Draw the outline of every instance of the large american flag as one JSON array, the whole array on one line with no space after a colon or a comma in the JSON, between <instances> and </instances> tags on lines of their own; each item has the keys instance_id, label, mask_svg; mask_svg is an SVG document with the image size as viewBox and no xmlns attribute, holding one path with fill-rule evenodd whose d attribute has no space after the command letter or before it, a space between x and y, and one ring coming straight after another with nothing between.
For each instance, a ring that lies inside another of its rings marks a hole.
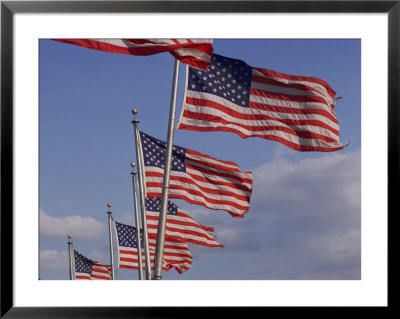
<instances>
[{"instance_id":1,"label":"large american flag","mask_svg":"<svg viewBox=\"0 0 400 319\"><path fill-rule=\"evenodd\" d=\"M168 201L167 214L166 229L165 238L169 238L181 242L188 242L199 245L210 247L222 247L225 246L217 242L213 235L213 228L198 224L191 216L186 213L179 207L170 201ZM161 206L161 198L149 197L146 200L146 217L149 237L157 238L158 223Z\"/></svg>"},{"instance_id":2,"label":"large american flag","mask_svg":"<svg viewBox=\"0 0 400 319\"><path fill-rule=\"evenodd\" d=\"M97 261L93 261L74 250L75 277L78 280L82 279L87 280L111 280L111 265L104 265Z\"/></svg>"},{"instance_id":3,"label":"large american flag","mask_svg":"<svg viewBox=\"0 0 400 319\"><path fill-rule=\"evenodd\" d=\"M119 268L134 269L139 269L137 242L137 232L135 227L120 223L114 221L117 235L118 257L118 264ZM165 240L163 260L163 269L166 271L174 267L178 273L182 273L191 267L192 257L189 248L186 243L181 243L170 240ZM149 238L149 251L151 268L154 269L154 264L156 243L156 239ZM142 248L142 261L143 269L145 269L145 265L144 248ZM144 247L143 242L141 247Z\"/></svg>"},{"instance_id":4,"label":"large american flag","mask_svg":"<svg viewBox=\"0 0 400 319\"><path fill-rule=\"evenodd\" d=\"M213 39L52 39L56 41L72 44L91 49L102 51L132 55L137 55L146 56L168 51L177 59L186 64L202 69L207 69L210 64L210 60L213 50Z\"/></svg>"},{"instance_id":5,"label":"large american flag","mask_svg":"<svg viewBox=\"0 0 400 319\"><path fill-rule=\"evenodd\" d=\"M245 212L249 209L253 180L251 172L241 172L237 164L233 162L220 160L193 150L174 145L172 155L170 180L169 189L169 198L177 198L182 199L190 203L197 204L213 209L226 211L234 217L243 217ZM145 168L145 175L146 193L147 197L161 197L163 180L166 147L166 143L161 141L140 131L141 146Z\"/></svg>"},{"instance_id":6,"label":"large american flag","mask_svg":"<svg viewBox=\"0 0 400 319\"><path fill-rule=\"evenodd\" d=\"M334 111L335 93L327 83L321 79L310 77L289 75L265 69L252 67L242 61L214 54L211 59L211 64L208 70L200 70L189 67L186 73L186 84L184 100L181 114L177 128L196 131L226 131L235 133L243 138L256 137L277 141L295 150L302 151L335 151L343 148L343 144L339 142L339 128L337 119Z\"/></svg>"}]
</instances>

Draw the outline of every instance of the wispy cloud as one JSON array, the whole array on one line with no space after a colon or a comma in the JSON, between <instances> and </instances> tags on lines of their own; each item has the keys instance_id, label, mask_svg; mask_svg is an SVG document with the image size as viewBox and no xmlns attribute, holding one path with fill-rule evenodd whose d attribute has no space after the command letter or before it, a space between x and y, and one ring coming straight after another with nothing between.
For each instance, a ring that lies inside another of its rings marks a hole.
<instances>
[{"instance_id":1,"label":"wispy cloud","mask_svg":"<svg viewBox=\"0 0 400 319\"><path fill-rule=\"evenodd\" d=\"M104 235L107 230L105 224L91 217L85 217L77 215L69 216L57 217L53 217L40 210L40 234L50 236L61 237L65 238L69 234L78 239L95 239L100 237Z\"/></svg>"},{"instance_id":2,"label":"wispy cloud","mask_svg":"<svg viewBox=\"0 0 400 319\"><path fill-rule=\"evenodd\" d=\"M249 278L256 279L296 280L329 279L360 279L361 273L361 152L358 150L346 153L313 154L305 158L301 156L286 158L287 152L277 152L273 158L253 171L254 183L250 209L243 219L234 219L226 214L205 209L187 210L214 227L219 241L224 244L224 258L235 260L238 251L249 251L246 269ZM206 250L207 254L214 254L216 250Z\"/></svg>"},{"instance_id":3,"label":"wispy cloud","mask_svg":"<svg viewBox=\"0 0 400 319\"><path fill-rule=\"evenodd\" d=\"M264 164L254 172L255 179L251 213L270 222L263 224L264 229L260 238L264 252L259 255L259 263L266 265L261 272L269 272L279 279L359 279L361 275L361 152L357 150L349 153L331 153L300 160L290 160L279 154L270 162Z\"/></svg>"},{"instance_id":4,"label":"wispy cloud","mask_svg":"<svg viewBox=\"0 0 400 319\"><path fill-rule=\"evenodd\" d=\"M42 250L44 251L40 251L40 269L43 270L49 270L68 269L69 265L69 258L68 253L67 251L49 250Z\"/></svg>"}]
</instances>

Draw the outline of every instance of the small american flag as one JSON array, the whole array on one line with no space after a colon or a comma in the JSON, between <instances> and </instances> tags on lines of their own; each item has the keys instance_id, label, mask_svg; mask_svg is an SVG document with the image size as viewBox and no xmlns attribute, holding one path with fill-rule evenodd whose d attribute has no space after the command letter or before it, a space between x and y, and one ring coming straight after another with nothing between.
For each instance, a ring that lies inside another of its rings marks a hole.
<instances>
[{"instance_id":1,"label":"small american flag","mask_svg":"<svg viewBox=\"0 0 400 319\"><path fill-rule=\"evenodd\" d=\"M177 59L184 63L200 69L207 69L210 64L210 60L213 50L213 43L212 39L54 39L55 41L72 44L91 49L108 52L132 55L146 56L168 51Z\"/></svg>"},{"instance_id":2,"label":"small american flag","mask_svg":"<svg viewBox=\"0 0 400 319\"><path fill-rule=\"evenodd\" d=\"M186 73L186 84L184 100L181 114L177 128L196 131L222 131L233 132L243 138L256 137L277 141L295 150L302 151L336 151L345 147L339 141L339 128L337 119L334 111L335 93L327 83L321 79L310 77L289 75L265 69L251 67L243 61L229 58L214 54L211 59L211 64L208 70L200 70L189 67Z\"/></svg>"},{"instance_id":3,"label":"small american flag","mask_svg":"<svg viewBox=\"0 0 400 319\"><path fill-rule=\"evenodd\" d=\"M170 201L168 201L167 214L166 229L165 238L175 239L180 242L188 242L199 245L210 247L223 247L223 245L217 242L215 238L212 236L213 228L204 226L197 223L195 220L176 205ZM161 206L161 198L151 197L146 198L146 217L149 237L157 238L158 223Z\"/></svg>"},{"instance_id":4,"label":"small american flag","mask_svg":"<svg viewBox=\"0 0 400 319\"><path fill-rule=\"evenodd\" d=\"M137 234L136 227L131 226L116 222L114 221L117 235L118 255L118 264L119 268L134 269L138 269L139 267L138 261L137 238ZM185 243L181 243L170 240L165 240L163 260L163 269L166 271L174 267L178 273L182 273L187 270L190 269L192 261L192 256L188 247ZM149 238L149 251L151 268L154 268L155 251L156 243L156 239ZM144 249L141 250L143 270L145 266Z\"/></svg>"},{"instance_id":5,"label":"small american flag","mask_svg":"<svg viewBox=\"0 0 400 319\"><path fill-rule=\"evenodd\" d=\"M92 280L111 280L111 266L109 265L104 265L100 263L97 261L93 261L92 272Z\"/></svg>"},{"instance_id":6,"label":"small american flag","mask_svg":"<svg viewBox=\"0 0 400 319\"><path fill-rule=\"evenodd\" d=\"M173 145L169 191L169 197L182 199L190 203L197 204L213 209L226 211L234 217L243 217L245 212L249 209L253 180L251 172L242 172L236 163L217 159L199 152ZM166 143L161 141L140 131L141 145L145 168L146 197L161 197L163 180L166 147Z\"/></svg>"},{"instance_id":7,"label":"small american flag","mask_svg":"<svg viewBox=\"0 0 400 319\"><path fill-rule=\"evenodd\" d=\"M82 255L74 249L75 278L78 280L82 279L87 280L111 280L111 266L102 264L97 261L93 261Z\"/></svg>"}]
</instances>

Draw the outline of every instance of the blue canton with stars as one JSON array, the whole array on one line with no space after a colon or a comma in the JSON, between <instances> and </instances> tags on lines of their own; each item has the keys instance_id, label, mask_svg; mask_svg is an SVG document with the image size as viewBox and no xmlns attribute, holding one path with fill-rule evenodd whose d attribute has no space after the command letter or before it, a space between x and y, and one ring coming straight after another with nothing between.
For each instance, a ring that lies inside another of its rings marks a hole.
<instances>
[{"instance_id":1,"label":"blue canton with stars","mask_svg":"<svg viewBox=\"0 0 400 319\"><path fill-rule=\"evenodd\" d=\"M164 169L165 163L166 143L161 141L142 132L140 132L141 141L145 166L153 166L158 167ZM185 159L185 155L186 151L185 148L173 145L172 157L171 162L171 170L183 172L186 172Z\"/></svg>"},{"instance_id":2,"label":"blue canton with stars","mask_svg":"<svg viewBox=\"0 0 400 319\"><path fill-rule=\"evenodd\" d=\"M79 253L75 250L74 250L75 270L77 272L82 273L86 273L90 275L92 274L92 270L93 262L89 259L85 257Z\"/></svg>"},{"instance_id":3,"label":"blue canton with stars","mask_svg":"<svg viewBox=\"0 0 400 319\"><path fill-rule=\"evenodd\" d=\"M161 198L149 197L147 198L146 199L146 210L149 211L156 212L160 212L161 208ZM178 213L178 207L174 204L172 202L168 201L167 214L170 215L177 215Z\"/></svg>"},{"instance_id":4,"label":"blue canton with stars","mask_svg":"<svg viewBox=\"0 0 400 319\"><path fill-rule=\"evenodd\" d=\"M131 226L115 222L117 233L119 246L129 247L132 248L137 248L137 234L136 227ZM141 237L141 247L144 247L143 242L143 232L142 230L140 231Z\"/></svg>"},{"instance_id":5,"label":"blue canton with stars","mask_svg":"<svg viewBox=\"0 0 400 319\"><path fill-rule=\"evenodd\" d=\"M213 54L211 58L211 63L208 70L200 70L189 66L188 83L187 89L193 91L204 92L212 94L243 107L248 107L249 103L252 69L248 64L241 60L229 58L215 54Z\"/></svg>"}]
</instances>

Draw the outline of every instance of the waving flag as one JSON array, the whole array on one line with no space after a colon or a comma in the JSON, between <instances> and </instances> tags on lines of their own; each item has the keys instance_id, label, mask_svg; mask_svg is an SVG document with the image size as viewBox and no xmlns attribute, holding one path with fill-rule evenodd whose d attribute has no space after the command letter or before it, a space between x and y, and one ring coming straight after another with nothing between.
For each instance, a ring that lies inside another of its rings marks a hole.
<instances>
[{"instance_id":1,"label":"waving flag","mask_svg":"<svg viewBox=\"0 0 400 319\"><path fill-rule=\"evenodd\" d=\"M210 247L223 247L223 245L217 242L213 236L212 237L213 228L200 225L195 220L176 205L170 201L168 201L167 214L166 231L165 238L169 238L181 242L188 242L199 245ZM151 197L146 199L146 217L149 237L157 238L158 223L161 206L161 198Z\"/></svg>"},{"instance_id":2,"label":"waving flag","mask_svg":"<svg viewBox=\"0 0 400 319\"><path fill-rule=\"evenodd\" d=\"M243 61L229 58L214 54L209 69L205 71L188 67L184 100L181 114L177 128L196 131L226 131L235 133L243 138L256 137L277 141L295 150L302 151L334 151L342 149L344 145L339 142L339 128L337 119L334 111L335 93L327 83L321 79L310 77L289 75L265 69L251 67Z\"/></svg>"},{"instance_id":3,"label":"waving flag","mask_svg":"<svg viewBox=\"0 0 400 319\"><path fill-rule=\"evenodd\" d=\"M185 200L190 203L197 204L213 209L225 210L234 217L243 217L245 212L248 211L249 207L253 181L251 172L241 172L238 165L232 162L219 160L199 152L173 145L169 191L169 198L177 198ZM147 197L161 197L164 169L166 147L166 143L161 141L140 131L141 146L145 168L145 175L146 193Z\"/></svg>"},{"instance_id":4,"label":"waving flag","mask_svg":"<svg viewBox=\"0 0 400 319\"><path fill-rule=\"evenodd\" d=\"M132 55L146 56L168 51L177 59L184 63L200 69L207 69L210 64L210 60L213 50L213 43L212 39L53 39L56 41L72 44L91 49L108 52Z\"/></svg>"},{"instance_id":5,"label":"waving flag","mask_svg":"<svg viewBox=\"0 0 400 319\"><path fill-rule=\"evenodd\" d=\"M119 268L134 269L139 269L137 242L137 232L135 227L115 222L115 226L117 235L118 255L118 264ZM182 273L191 267L192 257L188 246L184 243L175 242L167 239L165 242L164 250L163 269L166 271L174 267L178 273ZM156 239L149 238L149 248L151 263L151 267L153 270L155 255ZM144 256L144 252L141 253L142 257L143 265L145 264Z\"/></svg>"},{"instance_id":6,"label":"waving flag","mask_svg":"<svg viewBox=\"0 0 400 319\"><path fill-rule=\"evenodd\" d=\"M75 279L79 280L81 279L88 280L111 280L111 266L107 266L100 263L96 261L93 261L82 255L75 250L74 251L75 276Z\"/></svg>"}]
</instances>

